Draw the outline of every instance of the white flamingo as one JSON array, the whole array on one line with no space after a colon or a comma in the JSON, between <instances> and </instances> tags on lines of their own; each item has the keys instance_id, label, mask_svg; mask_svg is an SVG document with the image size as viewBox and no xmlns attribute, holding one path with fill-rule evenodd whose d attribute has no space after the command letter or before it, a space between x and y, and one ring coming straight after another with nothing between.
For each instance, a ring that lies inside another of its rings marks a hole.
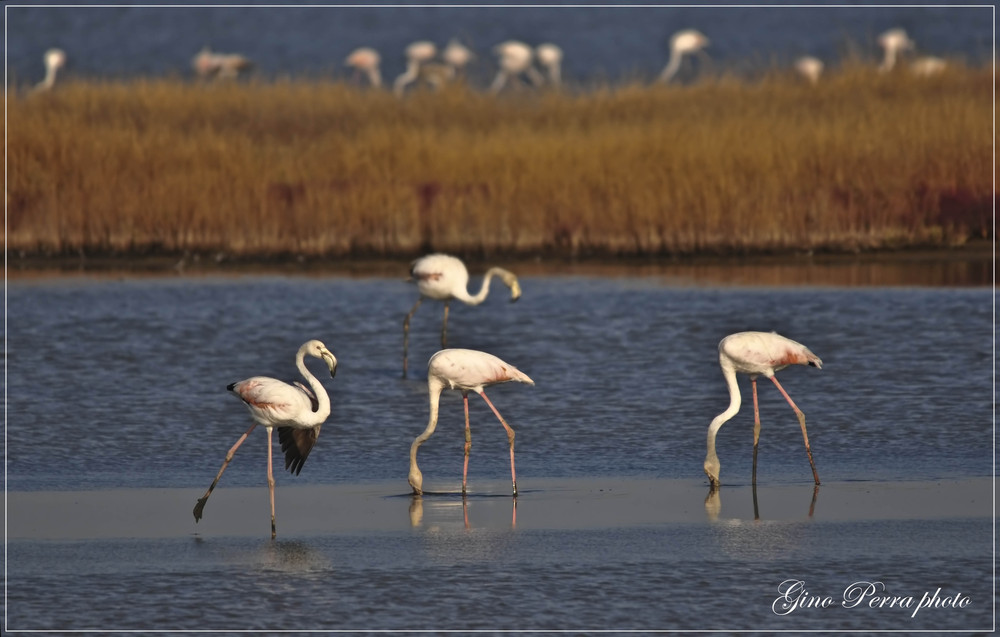
<instances>
[{"instance_id":1,"label":"white flamingo","mask_svg":"<svg viewBox=\"0 0 1000 637\"><path fill-rule=\"evenodd\" d=\"M33 89L37 91L46 91L51 90L54 86L58 71L66 65L66 55L63 50L56 48L51 48L46 51L43 57L43 61L45 68L45 75L42 81L37 84Z\"/></svg>"},{"instance_id":2,"label":"white flamingo","mask_svg":"<svg viewBox=\"0 0 1000 637\"><path fill-rule=\"evenodd\" d=\"M411 280L416 282L420 296L404 320L403 369L403 378L407 373L409 322L425 298L444 302L444 310L441 337L441 348L447 347L447 324L450 300L455 299L472 306L478 305L486 299L492 277L497 276L511 289L511 302L520 299L521 290L517 277L508 270L497 267L490 268L485 274L479 292L471 296L467 289L469 275L466 267L461 260L453 256L442 254L430 254L412 262L410 270Z\"/></svg>"},{"instance_id":3,"label":"white flamingo","mask_svg":"<svg viewBox=\"0 0 1000 637\"><path fill-rule=\"evenodd\" d=\"M230 54L214 52L206 45L192 60L192 67L197 75L203 79L216 78L230 79L235 78L242 72L251 68L253 64L248 58L239 54Z\"/></svg>"},{"instance_id":4,"label":"white flamingo","mask_svg":"<svg viewBox=\"0 0 1000 637\"><path fill-rule=\"evenodd\" d=\"M417 465L417 450L434 432L438 419L440 394L447 388L462 391L465 414L465 437L462 494L466 494L468 462L471 445L471 434L469 419L468 393L472 391L480 395L489 406L506 431L509 443L513 496L517 496L516 477L514 461L514 443L515 433L485 394L484 387L505 382L518 382L534 385L534 381L515 367L488 353L465 349L446 349L438 352L430 358L428 365L429 418L426 430L412 442L410 452L410 466L408 480L416 495L422 494L422 474Z\"/></svg>"},{"instance_id":5,"label":"white flamingo","mask_svg":"<svg viewBox=\"0 0 1000 637\"><path fill-rule=\"evenodd\" d=\"M543 76L533 67L534 50L523 42L511 40L494 46L494 52L498 58L499 70L490 86L490 92L494 94L499 93L508 81L525 74L535 86L541 86L544 82Z\"/></svg>"},{"instance_id":6,"label":"white flamingo","mask_svg":"<svg viewBox=\"0 0 1000 637\"><path fill-rule=\"evenodd\" d=\"M913 61L910 67L910 71L915 75L919 77L929 77L940 74L946 70L947 66L947 62L941 58L933 56L924 56Z\"/></svg>"},{"instance_id":7,"label":"white flamingo","mask_svg":"<svg viewBox=\"0 0 1000 637\"><path fill-rule=\"evenodd\" d=\"M406 86L416 81L420 76L422 66L432 61L437 56L437 46L431 41L417 41L407 46L404 52L407 62L406 69L403 74L399 75L394 82L394 91L396 95L401 96L405 90Z\"/></svg>"},{"instance_id":8,"label":"white flamingo","mask_svg":"<svg viewBox=\"0 0 1000 637\"><path fill-rule=\"evenodd\" d=\"M804 56L797 59L794 66L796 71L801 75L808 80L811 85L817 85L824 69L824 63L816 57L810 56Z\"/></svg>"},{"instance_id":9,"label":"white flamingo","mask_svg":"<svg viewBox=\"0 0 1000 637\"><path fill-rule=\"evenodd\" d=\"M897 57L903 52L914 48L915 44L909 37L905 30L901 28L893 28L882 33L878 38L878 43L884 52L884 56L878 70L883 73L890 71L893 69L897 61Z\"/></svg>"},{"instance_id":10,"label":"white flamingo","mask_svg":"<svg viewBox=\"0 0 1000 637\"><path fill-rule=\"evenodd\" d=\"M730 406L713 419L708 429L707 444L707 454L704 464L704 470L713 489L719 486L720 463L715 450L716 435L721 426L738 412L741 404L741 397L735 374L741 373L750 375L753 391L754 413L754 439L752 484L756 485L757 452L760 426L756 382L758 374L771 379L795 412L800 424L807 453L816 485L820 483L811 452L803 414L785 391L773 374L789 365L798 364L821 368L822 361L805 346L775 333L757 332L732 333L719 343L719 355L720 365L730 393Z\"/></svg>"},{"instance_id":11,"label":"white flamingo","mask_svg":"<svg viewBox=\"0 0 1000 637\"><path fill-rule=\"evenodd\" d=\"M361 47L354 50L345 60L345 65L353 68L367 77L371 86L376 87L382 87L382 80L380 72L380 54L374 49L370 47Z\"/></svg>"},{"instance_id":12,"label":"white flamingo","mask_svg":"<svg viewBox=\"0 0 1000 637\"><path fill-rule=\"evenodd\" d=\"M680 68L684 55L697 53L710 44L708 38L695 29L687 29L676 32L671 38L671 54L667 65L660 74L658 81L664 83L669 82Z\"/></svg>"},{"instance_id":13,"label":"white flamingo","mask_svg":"<svg viewBox=\"0 0 1000 637\"><path fill-rule=\"evenodd\" d=\"M441 56L445 63L453 69L455 74L459 74L463 73L465 69L475 58L474 53L459 41L453 38L449 42L443 50Z\"/></svg>"},{"instance_id":14,"label":"white flamingo","mask_svg":"<svg viewBox=\"0 0 1000 637\"><path fill-rule=\"evenodd\" d=\"M536 47L535 51L535 55L539 62L539 64L547 70L549 82L554 86L559 86L561 83L561 68L563 56L563 50L558 46L551 43L543 43Z\"/></svg>"},{"instance_id":15,"label":"white flamingo","mask_svg":"<svg viewBox=\"0 0 1000 637\"><path fill-rule=\"evenodd\" d=\"M285 468L297 476L319 436L321 426L330 414L330 400L325 388L305 366L304 357L307 355L322 359L328 366L332 378L336 375L337 359L321 341L311 339L299 348L295 360L297 368L308 384L308 388L297 381L292 385L270 377L253 377L228 385L227 389L242 400L251 414L253 423L227 453L223 465L205 495L197 501L193 511L196 522L202 517L204 506L236 451L256 426L261 425L267 429L268 447L267 475L270 498L272 540L276 535L274 496L274 481L272 465L272 429L277 427L282 450L285 454Z\"/></svg>"}]
</instances>

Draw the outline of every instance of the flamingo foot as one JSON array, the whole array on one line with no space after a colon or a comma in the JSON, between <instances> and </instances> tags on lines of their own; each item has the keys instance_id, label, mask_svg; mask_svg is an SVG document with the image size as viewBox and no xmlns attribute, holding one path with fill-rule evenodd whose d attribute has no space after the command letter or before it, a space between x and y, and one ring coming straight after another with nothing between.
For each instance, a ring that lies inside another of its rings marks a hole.
<instances>
[{"instance_id":1,"label":"flamingo foot","mask_svg":"<svg viewBox=\"0 0 1000 637\"><path fill-rule=\"evenodd\" d=\"M203 510L208 498L204 497L198 500L194 508L193 512L196 522L197 523L203 516Z\"/></svg>"}]
</instances>

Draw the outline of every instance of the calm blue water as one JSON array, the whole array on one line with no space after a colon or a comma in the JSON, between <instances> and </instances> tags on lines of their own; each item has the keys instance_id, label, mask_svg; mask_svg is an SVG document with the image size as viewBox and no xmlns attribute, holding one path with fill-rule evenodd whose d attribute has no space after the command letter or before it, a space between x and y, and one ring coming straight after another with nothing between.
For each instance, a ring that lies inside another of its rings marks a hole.
<instances>
[{"instance_id":1,"label":"calm blue water","mask_svg":"<svg viewBox=\"0 0 1000 637\"><path fill-rule=\"evenodd\" d=\"M992 620L992 518L937 518L929 501L927 519L810 519L805 495L800 519L768 519L777 502L762 501L763 520L745 520L555 529L487 523L470 506L471 529L445 507L429 507L419 528L295 537L228 537L12 542L8 548L7 628L62 629L642 629L988 629ZM670 478L701 485L706 426L728 401L715 350L721 336L744 329L776 330L809 345L825 362L822 370L794 367L780 373L784 386L804 412L823 485L959 479L992 475L992 290L985 288L690 287L663 277L530 276L522 278L524 297L514 305L497 293L476 309L457 305L451 312L450 344L490 351L525 370L538 385L497 386L487 393L517 431L518 487L528 492L536 478L615 476ZM401 322L416 294L399 278L286 277L62 278L11 281L7 291L7 489L15 491L166 487L191 490L191 504L213 478L227 449L250 423L245 410L224 385L257 373L293 379L293 352L308 338L323 338L340 360L337 378L325 380L335 407L301 476L277 472L278 498L289 485L396 481L405 494L408 446L426 422L425 360L437 349L441 306L426 302L411 325L411 379L400 380ZM802 578L813 593L837 597L855 580L885 581L894 594L963 593L974 600L970 607L911 615L901 610L809 610L781 618L770 610L779 581ZM761 482L812 488L796 417L769 382L761 385ZM460 397L448 395L437 432L421 449L421 466L428 484L455 484L460 471L463 417ZM505 437L485 405L473 396L470 483L501 480L508 472ZM752 414L748 402L718 435L723 483L743 486L749 481ZM256 430L237 455L216 492L237 486L260 487L263 518L265 436ZM409 498L398 498L403 520Z\"/></svg>"},{"instance_id":2,"label":"calm blue water","mask_svg":"<svg viewBox=\"0 0 1000 637\"><path fill-rule=\"evenodd\" d=\"M15 7L5 10L8 71L17 83L34 83L42 77L41 54L51 46L65 48L71 61L66 75L112 77L143 75L190 75L190 58L206 43L218 51L243 53L255 61L260 76L346 76L342 60L357 46L373 46L383 53L383 75L390 79L404 70L403 48L412 41L429 38L440 45L457 36L478 53L479 62L472 72L473 80L485 84L495 70L491 47L510 38L534 44L551 40L565 50L564 75L571 82L652 78L663 68L669 55L669 36L682 28L698 28L711 39L710 59L696 62L716 70L743 72L786 64L803 53L818 56L832 66L849 54L874 60L879 54L874 38L890 27L905 27L921 53L960 59L977 64L992 60L993 7L664 7L545 7L467 8L445 7L248 7Z\"/></svg>"},{"instance_id":3,"label":"calm blue water","mask_svg":"<svg viewBox=\"0 0 1000 637\"><path fill-rule=\"evenodd\" d=\"M512 305L499 293L477 308L458 304L451 312L449 345L490 351L530 374L537 386L502 385L487 392L518 433L517 463L524 476L560 477L606 475L699 478L707 423L729 403L718 362L717 343L726 334L747 329L773 330L806 344L825 361L823 369L796 367L781 372L783 385L806 415L820 477L832 480L936 478L990 474L992 303L985 288L677 288L661 278L528 277L523 281L524 297ZM225 391L226 384L258 374L294 380L293 353L306 339L321 338L341 362L336 380L325 379L334 406L312 462L296 480L305 484L404 479L409 444L426 425L426 359L439 348L441 304L424 303L411 327L411 379L401 380L401 321L416 297L415 288L399 279L248 277L109 280L57 279L34 283L12 282L8 292L8 481L12 489L87 489L120 486L207 486L229 446L251 422L241 403ZM761 387L763 478L802 481L810 476L795 416L770 382ZM460 395L446 394L439 430L420 451L424 475L452 471L463 420ZM488 475L504 475L506 439L485 403L472 400L477 469ZM742 379L744 410L718 435L724 476L739 476L752 423L748 380ZM261 466L234 462L225 479L231 485L259 484ZM261 434L240 449L248 456L267 446Z\"/></svg>"}]
</instances>

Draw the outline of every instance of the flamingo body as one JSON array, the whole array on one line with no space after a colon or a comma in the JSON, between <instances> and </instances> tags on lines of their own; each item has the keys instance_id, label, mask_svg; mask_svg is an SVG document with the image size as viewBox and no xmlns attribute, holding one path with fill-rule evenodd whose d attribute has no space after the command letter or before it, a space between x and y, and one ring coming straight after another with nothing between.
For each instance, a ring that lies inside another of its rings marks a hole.
<instances>
[{"instance_id":1,"label":"flamingo body","mask_svg":"<svg viewBox=\"0 0 1000 637\"><path fill-rule=\"evenodd\" d=\"M332 378L336 375L337 359L321 341L311 340L301 346L296 355L296 366L308 385L297 382L290 384L270 377L256 376L227 385L227 389L242 400L250 413L253 423L227 454L225 461L205 495L199 499L194 509L196 522L202 517L204 506L238 448L257 425L265 426L268 436L268 481L271 505L272 538L275 537L274 494L274 481L272 467L272 429L278 429L281 448L285 455L285 468L297 475L317 440L321 426L330 414L329 396L322 384L306 368L304 360L306 355L322 359L327 365Z\"/></svg>"},{"instance_id":2,"label":"flamingo body","mask_svg":"<svg viewBox=\"0 0 1000 637\"><path fill-rule=\"evenodd\" d=\"M469 279L467 268L461 260L451 255L437 253L425 256L412 262L410 269L411 280L416 281L420 296L404 321L404 335L403 376L406 377L409 324L412 317L425 298L444 302L444 317L442 326L441 347L447 347L447 331L448 305L451 299L456 299L468 305L478 305L485 300L489 292L489 286L493 276L498 276L511 289L511 302L520 299L521 289L517 277L508 270L497 267L490 268L485 274L479 291L475 294L470 294L467 288Z\"/></svg>"},{"instance_id":3,"label":"flamingo body","mask_svg":"<svg viewBox=\"0 0 1000 637\"><path fill-rule=\"evenodd\" d=\"M756 380L758 375L771 379L798 416L816 485L819 481L809 445L804 416L782 387L775 377L775 373L790 365L804 365L821 368L823 362L804 345L775 333L749 331L732 334L722 339L719 345L719 361L730 395L730 406L712 421L708 429L707 452L704 469L713 489L719 485L720 464L715 449L715 438L722 425L738 413L741 403L741 396L736 380L737 373L750 375L752 383L755 417L754 440L753 484L756 484L756 459L760 425L757 403Z\"/></svg>"},{"instance_id":4,"label":"flamingo body","mask_svg":"<svg viewBox=\"0 0 1000 637\"><path fill-rule=\"evenodd\" d=\"M514 432L486 396L484 387L507 382L518 382L534 385L534 381L515 367L491 354L475 350L463 349L444 349L431 356L428 365L429 420L425 431L415 439L411 446L410 459L409 483L417 495L422 493L422 475L417 464L417 450L435 430L438 419L440 394L446 389L462 391L465 409L466 429L465 457L462 493L466 492L468 462L471 440L468 411L468 393L473 392L482 396L507 432L510 451L511 471L513 495L517 495L514 461Z\"/></svg>"},{"instance_id":5,"label":"flamingo body","mask_svg":"<svg viewBox=\"0 0 1000 637\"><path fill-rule=\"evenodd\" d=\"M553 86L558 86L561 82L561 68L563 57L563 50L558 46L551 43L544 43L535 48L535 55L541 65L548 71L549 81Z\"/></svg>"},{"instance_id":6,"label":"flamingo body","mask_svg":"<svg viewBox=\"0 0 1000 637\"><path fill-rule=\"evenodd\" d=\"M451 39L442 52L442 58L446 64L450 66L457 72L462 71L474 59L475 55L471 50L456 39Z\"/></svg>"},{"instance_id":7,"label":"flamingo body","mask_svg":"<svg viewBox=\"0 0 1000 637\"><path fill-rule=\"evenodd\" d=\"M820 60L812 56L804 56L797 59L795 63L795 68L798 73L807 79L810 83L814 85L818 83L824 69L824 63Z\"/></svg>"},{"instance_id":8,"label":"flamingo body","mask_svg":"<svg viewBox=\"0 0 1000 637\"><path fill-rule=\"evenodd\" d=\"M407 62L406 70L394 80L394 92L400 97L408 84L417 81L420 76L422 67L434 59L437 54L437 47L432 41L416 41L407 46L404 52Z\"/></svg>"},{"instance_id":9,"label":"flamingo body","mask_svg":"<svg viewBox=\"0 0 1000 637\"><path fill-rule=\"evenodd\" d=\"M490 91L495 94L501 90L508 81L525 73L535 86L540 86L544 81L542 77L532 65L535 53L531 47L521 41L509 40L494 46L494 52L498 58L499 70L490 87Z\"/></svg>"},{"instance_id":10,"label":"flamingo body","mask_svg":"<svg viewBox=\"0 0 1000 637\"><path fill-rule=\"evenodd\" d=\"M896 63L898 55L907 50L914 48L915 44L909 37L906 31L901 28L893 28L882 33L878 38L878 45L883 48L884 56L879 68L879 72L887 72L893 69Z\"/></svg>"}]
</instances>

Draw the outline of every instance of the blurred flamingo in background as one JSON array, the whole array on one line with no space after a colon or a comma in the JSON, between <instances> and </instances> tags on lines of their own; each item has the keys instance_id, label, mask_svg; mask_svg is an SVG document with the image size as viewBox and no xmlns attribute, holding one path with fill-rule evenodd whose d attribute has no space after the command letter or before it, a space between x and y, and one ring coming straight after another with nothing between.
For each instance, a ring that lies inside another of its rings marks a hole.
<instances>
[{"instance_id":1,"label":"blurred flamingo in background","mask_svg":"<svg viewBox=\"0 0 1000 637\"><path fill-rule=\"evenodd\" d=\"M547 70L548 80L552 86L559 86L561 83L561 67L563 56L563 50L558 46L551 43L544 43L536 47L535 51L535 55L541 65Z\"/></svg>"},{"instance_id":2,"label":"blurred flamingo in background","mask_svg":"<svg viewBox=\"0 0 1000 637\"><path fill-rule=\"evenodd\" d=\"M354 50L345 60L345 65L353 68L358 72L364 74L368 79L370 85L374 87L381 87L382 81L380 70L380 55L376 50L370 47L361 47Z\"/></svg>"},{"instance_id":3,"label":"blurred flamingo in background","mask_svg":"<svg viewBox=\"0 0 1000 637\"><path fill-rule=\"evenodd\" d=\"M443 301L444 309L441 337L441 348L447 347L447 324L450 299L457 299L468 305L478 305L486 299L492 277L497 275L511 290L511 302L518 300L521 295L521 290L517 277L508 270L497 267L490 268L485 274L479 292L471 296L467 289L469 275L466 267L460 259L446 254L430 254L412 262L410 270L411 279L417 283L420 296L404 320L403 377L407 375L408 343L409 326L411 319L425 298Z\"/></svg>"},{"instance_id":4,"label":"blurred flamingo in background","mask_svg":"<svg viewBox=\"0 0 1000 637\"><path fill-rule=\"evenodd\" d=\"M489 406L504 428L508 436L513 496L517 496L516 477L514 461L514 443L515 433L485 394L484 387L505 382L518 382L534 385L534 381L515 367L488 353L465 349L444 349L431 356L428 366L429 420L425 431L413 441L410 451L410 467L408 479L415 495L423 494L422 474L417 465L417 450L434 432L438 420L440 395L446 388L462 391L465 414L465 437L462 494L466 494L468 464L471 445L471 433L469 419L468 393L472 391L480 395Z\"/></svg>"},{"instance_id":5,"label":"blurred flamingo in background","mask_svg":"<svg viewBox=\"0 0 1000 637\"><path fill-rule=\"evenodd\" d=\"M719 355L720 365L730 393L730 406L712 421L708 429L707 454L704 464L704 470L713 489L719 486L720 463L715 450L716 435L721 426L738 412L741 404L741 396L736 379L736 373L750 374L753 391L754 413L754 439L752 485L756 485L757 452L760 426L757 397L756 378L761 375L772 380L797 415L801 428L807 453L816 485L820 484L809 444L804 415L785 391L773 374L791 364L806 365L821 368L822 361L805 346L776 333L756 332L751 331L732 334L724 338L719 345Z\"/></svg>"},{"instance_id":6,"label":"blurred flamingo in background","mask_svg":"<svg viewBox=\"0 0 1000 637\"><path fill-rule=\"evenodd\" d=\"M817 85L824 69L824 65L822 61L812 56L804 56L797 59L794 66L796 71L801 75L808 80L811 85Z\"/></svg>"},{"instance_id":7,"label":"blurred flamingo in background","mask_svg":"<svg viewBox=\"0 0 1000 637\"><path fill-rule=\"evenodd\" d=\"M437 46L431 41L416 41L407 46L404 52L406 59L406 69L403 74L399 75L394 82L394 91L397 96L401 96L408 85L419 79L422 66L432 61L437 56Z\"/></svg>"},{"instance_id":8,"label":"blurred flamingo in background","mask_svg":"<svg viewBox=\"0 0 1000 637\"><path fill-rule=\"evenodd\" d=\"M684 56L699 52L710 44L708 38L695 29L686 29L676 32L671 39L671 54L667 65L660 74L658 81L664 83L670 82L680 68Z\"/></svg>"},{"instance_id":9,"label":"blurred flamingo in background","mask_svg":"<svg viewBox=\"0 0 1000 637\"><path fill-rule=\"evenodd\" d=\"M508 82L517 78L522 74L526 74L532 83L536 86L541 86L544 82L543 76L532 66L534 56L534 52L531 47L522 42L511 40L494 46L494 52L498 58L499 69L490 87L490 92L494 94L499 93Z\"/></svg>"},{"instance_id":10,"label":"blurred flamingo in background","mask_svg":"<svg viewBox=\"0 0 1000 637\"><path fill-rule=\"evenodd\" d=\"M229 79L236 78L242 72L251 69L253 64L248 58L239 54L227 54L214 52L206 45L192 60L192 67L197 75L203 79L217 78L222 79Z\"/></svg>"},{"instance_id":11,"label":"blurred flamingo in background","mask_svg":"<svg viewBox=\"0 0 1000 637\"><path fill-rule=\"evenodd\" d=\"M267 477L270 497L272 540L276 535L274 493L275 484L272 465L272 429L277 427L282 450L285 454L285 468L298 476L319 435L321 426L330 414L330 399L324 387L306 367L303 359L307 355L322 359L328 366L332 378L336 374L337 360L321 341L311 339L299 348L295 361L297 368L308 384L308 388L297 381L294 386L270 377L253 377L228 385L226 389L243 400L254 422L230 449L219 472L203 497L198 500L193 511L196 522L201 519L204 507L236 451L256 426L261 425L267 429L268 445Z\"/></svg>"},{"instance_id":12,"label":"blurred flamingo in background","mask_svg":"<svg viewBox=\"0 0 1000 637\"><path fill-rule=\"evenodd\" d=\"M878 68L879 72L887 72L893 69L897 61L897 57L903 52L914 48L914 43L909 37L905 30L901 28L893 28L882 33L878 38L878 44L883 49L884 55L882 62Z\"/></svg>"},{"instance_id":13,"label":"blurred flamingo in background","mask_svg":"<svg viewBox=\"0 0 1000 637\"><path fill-rule=\"evenodd\" d=\"M46 91L50 90L54 87L58 71L66 65L66 55L63 50L56 48L50 48L43 54L43 61L45 68L45 77L34 88L35 91Z\"/></svg>"}]
</instances>

